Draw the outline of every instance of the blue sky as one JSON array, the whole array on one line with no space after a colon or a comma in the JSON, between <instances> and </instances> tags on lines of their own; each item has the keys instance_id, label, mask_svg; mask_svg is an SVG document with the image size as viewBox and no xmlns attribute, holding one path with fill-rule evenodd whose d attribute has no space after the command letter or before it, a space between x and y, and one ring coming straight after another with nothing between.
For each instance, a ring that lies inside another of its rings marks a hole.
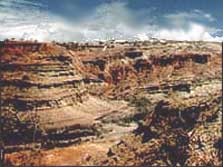
<instances>
[{"instance_id":1,"label":"blue sky","mask_svg":"<svg viewBox=\"0 0 223 167\"><path fill-rule=\"evenodd\" d=\"M62 41L85 41L102 40L117 39L132 40L137 39L142 40L146 40L152 37L162 39L185 40L195 40L218 41L223 40L223 13L221 12L223 8L223 0L134 0L0 0L0 39L13 38L37 39L41 41L49 41L53 40Z\"/></svg>"}]
</instances>

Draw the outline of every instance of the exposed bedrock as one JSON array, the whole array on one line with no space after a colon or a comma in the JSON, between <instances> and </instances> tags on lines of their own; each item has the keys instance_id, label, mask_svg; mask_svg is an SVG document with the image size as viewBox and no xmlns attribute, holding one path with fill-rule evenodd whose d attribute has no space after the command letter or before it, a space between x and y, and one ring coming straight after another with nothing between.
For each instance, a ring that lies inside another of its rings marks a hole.
<instances>
[{"instance_id":1,"label":"exposed bedrock","mask_svg":"<svg viewBox=\"0 0 223 167\"><path fill-rule=\"evenodd\" d=\"M133 93L132 89L136 88L142 88L147 87L148 92L157 93L162 90L162 91L166 92L171 89L176 90L189 91L192 84L204 80L221 79L221 70L220 66L221 62L221 54L219 48L220 45L215 45L211 50L207 44L200 44L203 48L191 46L194 44L179 43L179 46L169 43L170 46L163 46L163 44L138 44L131 48L131 44L122 47L117 45L117 48L108 48L104 51L99 51L99 49L92 50L88 52L85 50L77 52L79 58L83 63L85 67L85 72L90 73L101 81L104 81L104 85L99 87L101 90L96 89L95 94L100 95L105 94L116 99L124 98L128 94Z\"/></svg>"},{"instance_id":2,"label":"exposed bedrock","mask_svg":"<svg viewBox=\"0 0 223 167\"><path fill-rule=\"evenodd\" d=\"M3 125L2 137L7 151L7 157L11 163L19 165L32 163L38 166L73 165L104 165L171 166L221 166L222 146L221 110L222 104L222 67L221 44L216 42L179 42L173 41L161 42L141 41L117 43L101 42L97 44L55 43L51 44L37 45L28 43L21 47L21 43L11 48L11 44L0 48L1 60L1 105ZM30 148L39 148L36 157L31 154ZM32 162L27 159L21 157L32 157Z\"/></svg>"},{"instance_id":3,"label":"exposed bedrock","mask_svg":"<svg viewBox=\"0 0 223 167\"><path fill-rule=\"evenodd\" d=\"M1 107L3 118L5 116L3 129L4 131L3 136L6 143L17 144L13 142L24 143L33 139L32 135L39 136L40 134L40 128L42 124L41 112L49 112L48 110L60 109L62 113L65 108L74 104L82 101L85 95L85 90L80 86L83 81L83 78L73 64L72 58L69 53L58 47L54 47L53 51L42 50L39 52L33 52L22 55L10 60L6 58L14 53L6 53L2 55L1 62L2 73L1 82ZM35 134L31 133L34 127L36 130ZM19 134L19 138L15 137Z\"/></svg>"},{"instance_id":4,"label":"exposed bedrock","mask_svg":"<svg viewBox=\"0 0 223 167\"><path fill-rule=\"evenodd\" d=\"M1 58L1 110L2 112L1 117L3 121L3 133L1 134L5 145L18 145L35 142L40 142L47 147L52 143L61 145L74 143L80 140L76 139L86 136L94 136L98 134L97 127L97 118L103 115L126 105L118 103L115 106L109 102L92 96L88 94L85 85L91 82L98 82L93 78L84 76L82 64L72 53L58 46L47 45L47 47L41 50L34 51L32 50L16 57L13 57L14 50L4 51Z\"/></svg>"},{"instance_id":5,"label":"exposed bedrock","mask_svg":"<svg viewBox=\"0 0 223 167\"><path fill-rule=\"evenodd\" d=\"M219 143L222 142L221 133L221 123L222 119L221 112L222 99L220 91L221 87L219 83L215 90L214 90L207 95L199 95L199 89L195 90L194 94L189 97L172 95L168 100L161 100L157 102L153 109L148 112L136 130L134 135L130 135L123 138L119 143L115 145L109 150L105 159L100 161L96 160L95 164L99 163L103 164L122 165L159 165L182 166L186 165L193 166L199 165L200 166L213 165L220 166L222 154Z\"/></svg>"}]
</instances>

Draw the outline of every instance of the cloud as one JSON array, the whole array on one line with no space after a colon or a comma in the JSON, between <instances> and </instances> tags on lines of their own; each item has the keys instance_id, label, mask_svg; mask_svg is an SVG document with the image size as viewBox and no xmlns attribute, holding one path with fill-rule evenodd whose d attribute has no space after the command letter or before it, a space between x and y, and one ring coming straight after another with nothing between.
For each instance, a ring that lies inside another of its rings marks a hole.
<instances>
[{"instance_id":1,"label":"cloud","mask_svg":"<svg viewBox=\"0 0 223 167\"><path fill-rule=\"evenodd\" d=\"M27 38L27 37L31 38L44 39L44 33L47 33L47 31L44 27L49 24L48 23L47 18L47 13L45 13L43 9L44 7L42 4L31 2L24 0L10 0L6 1L0 1L0 23L1 21L0 30L0 38L4 39L7 38Z\"/></svg>"},{"instance_id":2,"label":"cloud","mask_svg":"<svg viewBox=\"0 0 223 167\"><path fill-rule=\"evenodd\" d=\"M222 37L217 37L214 35L218 30L210 25L211 22L215 21L215 19L211 14L203 12L203 11L195 9L195 10L188 12L182 12L167 14L163 16L163 20L161 21L165 22L164 26L161 26L155 34L155 37L159 38L177 40L186 40L191 41L191 40L195 41L199 40L210 41L219 41L223 40L223 33L220 33Z\"/></svg>"},{"instance_id":3,"label":"cloud","mask_svg":"<svg viewBox=\"0 0 223 167\"><path fill-rule=\"evenodd\" d=\"M10 38L15 37L13 38L37 39L41 41L50 41L54 40L61 41L84 41L117 39L134 40L134 39L147 40L151 37L161 38L162 39L185 40L209 40L213 41L218 40L218 41L223 39L222 34L216 27L212 27L208 24L215 21L215 18L210 14L197 9L192 11L166 14L158 18L153 15L153 9L131 10L126 2L118 1L113 1L109 3L103 3L97 6L89 15L84 17L80 20L76 20L76 21L64 18L46 10L48 6L44 6L43 4L26 0L9 0L7 1L0 1L0 20L1 24L0 27L0 39ZM219 36L215 36L216 32Z\"/></svg>"},{"instance_id":4,"label":"cloud","mask_svg":"<svg viewBox=\"0 0 223 167\"><path fill-rule=\"evenodd\" d=\"M199 40L210 41L214 41L215 39L208 33L208 29L204 26L196 23L189 23L189 26L187 30L178 28L176 29L160 29L156 36L158 38L168 39L175 40L183 40L194 41Z\"/></svg>"},{"instance_id":5,"label":"cloud","mask_svg":"<svg viewBox=\"0 0 223 167\"><path fill-rule=\"evenodd\" d=\"M145 22L137 20L140 15L144 12L149 12L149 10L145 11L136 12L131 10L127 7L127 3L123 2L114 2L110 3L104 3L98 6L92 14L84 18L80 21L70 23L66 23L67 28L62 32L68 33L78 34L78 37L81 37L81 40L96 40L94 39L100 40L121 39L125 39L129 40L136 39L137 35L146 31L146 29L152 28L152 24L144 24L149 21L145 20ZM79 41L80 39L75 38Z\"/></svg>"}]
</instances>

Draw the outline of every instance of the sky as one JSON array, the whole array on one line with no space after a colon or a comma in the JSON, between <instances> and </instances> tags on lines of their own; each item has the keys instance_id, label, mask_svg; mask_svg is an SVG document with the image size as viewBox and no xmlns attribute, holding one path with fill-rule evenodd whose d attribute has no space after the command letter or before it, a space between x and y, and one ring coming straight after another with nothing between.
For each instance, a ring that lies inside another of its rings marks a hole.
<instances>
[{"instance_id":1,"label":"sky","mask_svg":"<svg viewBox=\"0 0 223 167\"><path fill-rule=\"evenodd\" d=\"M66 42L71 41L84 41L107 40L148 40L151 38L196 41L200 40L207 41L223 41L223 0L0 0L0 41L7 38L26 39L36 39L40 41L53 41L53 40Z\"/></svg>"}]
</instances>

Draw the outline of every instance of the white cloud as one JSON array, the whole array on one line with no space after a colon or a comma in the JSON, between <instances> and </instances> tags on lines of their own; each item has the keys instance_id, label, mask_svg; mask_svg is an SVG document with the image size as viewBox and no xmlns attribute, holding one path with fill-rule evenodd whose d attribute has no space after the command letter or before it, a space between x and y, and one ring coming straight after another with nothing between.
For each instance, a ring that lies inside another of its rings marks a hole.
<instances>
[{"instance_id":1,"label":"white cloud","mask_svg":"<svg viewBox=\"0 0 223 167\"><path fill-rule=\"evenodd\" d=\"M208 29L204 26L196 23L189 23L189 27L188 30L183 29L176 28L178 29L160 29L158 33L156 35L157 38L169 39L174 40L186 40L191 41L200 40L209 41L213 41L216 39L208 33Z\"/></svg>"},{"instance_id":2,"label":"white cloud","mask_svg":"<svg viewBox=\"0 0 223 167\"><path fill-rule=\"evenodd\" d=\"M130 40L136 37L138 34L143 33L148 29L152 29L153 25L147 24L139 23L135 15L139 14L134 12L127 8L127 4L123 2L114 2L108 4L106 3L98 6L95 11L90 17L86 18L83 22L79 24L84 33L84 36L89 40L97 38L100 39L128 39Z\"/></svg>"},{"instance_id":3,"label":"white cloud","mask_svg":"<svg viewBox=\"0 0 223 167\"><path fill-rule=\"evenodd\" d=\"M211 34L213 34L217 31L220 31L215 28L210 26L209 27L209 23L215 21L215 19L212 15L208 13L204 13L203 11L197 9L189 12L180 12L172 14L164 15L164 17L168 23L168 27L160 28L158 32L154 35L158 38L168 39L177 40L186 40L190 41L192 40L197 41L195 40L214 41L221 41L223 40L223 36L221 37L216 37Z\"/></svg>"},{"instance_id":4,"label":"white cloud","mask_svg":"<svg viewBox=\"0 0 223 167\"><path fill-rule=\"evenodd\" d=\"M22 0L9 0L7 1L0 1L0 7L1 5L0 14L0 23L1 21L0 30L0 38L4 39L5 38L21 38L25 37L41 39L44 40L44 33L48 32L47 31L43 26L48 24L47 17L47 13L45 13L40 9L44 6L38 3L33 3L28 1Z\"/></svg>"},{"instance_id":5,"label":"white cloud","mask_svg":"<svg viewBox=\"0 0 223 167\"><path fill-rule=\"evenodd\" d=\"M154 19L153 15L149 10L133 11L127 7L126 3L119 1L108 3L104 3L96 7L96 8L90 16L84 18L80 21L76 21L70 22L63 18L50 13L45 10L43 5L39 3L32 3L26 0L9 0L4 2L0 1L1 10L0 11L0 39L16 37L15 38L37 39L41 41L49 40L68 41L73 41L92 40L97 39L101 40L114 39L125 39L129 40L134 39L146 40L150 37L155 37L164 39L185 40L222 40L222 37L214 37L210 35L217 31L215 27L210 27L201 21L205 21L212 22L216 19L210 14L199 10L195 10L191 12L184 12L165 15L163 17L164 21L168 23L168 25L161 25ZM141 17L146 15L146 19Z\"/></svg>"}]
</instances>

